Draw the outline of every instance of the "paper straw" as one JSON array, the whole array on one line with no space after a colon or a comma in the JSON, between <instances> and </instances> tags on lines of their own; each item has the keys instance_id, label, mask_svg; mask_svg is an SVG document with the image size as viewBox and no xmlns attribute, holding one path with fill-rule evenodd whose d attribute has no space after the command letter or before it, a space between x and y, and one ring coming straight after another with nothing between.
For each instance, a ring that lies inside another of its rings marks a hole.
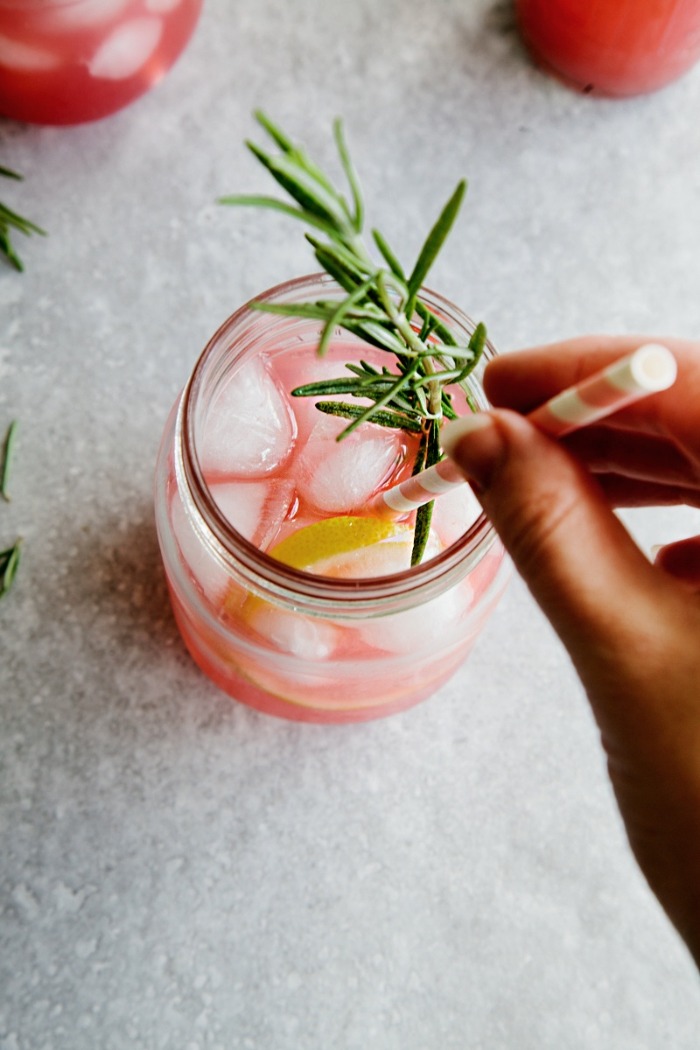
<instances>
[{"instance_id":1,"label":"paper straw","mask_svg":"<svg viewBox=\"0 0 700 1050\"><path fill-rule=\"evenodd\" d=\"M669 349L658 344L646 344L630 354L572 387L565 390L529 414L528 419L546 433L558 437L597 421L652 393L667 389L675 381L677 372L676 361Z\"/></svg>"},{"instance_id":2,"label":"paper straw","mask_svg":"<svg viewBox=\"0 0 700 1050\"><path fill-rule=\"evenodd\" d=\"M444 459L401 483L379 494L373 502L374 509L391 511L397 514L405 514L430 501L436 497L455 488L457 485L464 484L466 479L452 459Z\"/></svg>"},{"instance_id":3,"label":"paper straw","mask_svg":"<svg viewBox=\"0 0 700 1050\"><path fill-rule=\"evenodd\" d=\"M669 388L676 379L677 369L675 358L667 347L657 344L647 344L577 384L561 392L526 417L541 430L553 437L558 437L595 422L653 393ZM464 475L451 459L445 459L397 485L381 493L372 501L371 509L380 514L404 515L457 486L465 483Z\"/></svg>"}]
</instances>

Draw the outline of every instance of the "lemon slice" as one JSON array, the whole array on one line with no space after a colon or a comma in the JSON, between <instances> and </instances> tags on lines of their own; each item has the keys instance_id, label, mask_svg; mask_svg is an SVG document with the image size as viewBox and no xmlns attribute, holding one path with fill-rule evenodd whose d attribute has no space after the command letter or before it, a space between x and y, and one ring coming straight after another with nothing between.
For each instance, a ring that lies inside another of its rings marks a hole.
<instances>
[{"instance_id":1,"label":"lemon slice","mask_svg":"<svg viewBox=\"0 0 700 1050\"><path fill-rule=\"evenodd\" d=\"M338 695L338 681L343 682L344 670L336 680L332 662L347 644L349 626L323 617L317 617L279 607L256 595L249 594L239 614L252 630L268 642L271 651L267 660L239 657L237 662L249 680L267 692L297 706L331 710L349 702ZM413 543L413 529L410 525L361 516L338 516L301 527L269 550L271 556L290 567L314 574L337 578L357 579L389 575L409 568ZM348 661L347 652L340 660Z\"/></svg>"},{"instance_id":2,"label":"lemon slice","mask_svg":"<svg viewBox=\"0 0 700 1050\"><path fill-rule=\"evenodd\" d=\"M288 566L314 574L343 578L358 578L392 574L409 568L413 539L413 528L407 524L360 516L337 516L303 527L274 546L268 553Z\"/></svg>"}]
</instances>

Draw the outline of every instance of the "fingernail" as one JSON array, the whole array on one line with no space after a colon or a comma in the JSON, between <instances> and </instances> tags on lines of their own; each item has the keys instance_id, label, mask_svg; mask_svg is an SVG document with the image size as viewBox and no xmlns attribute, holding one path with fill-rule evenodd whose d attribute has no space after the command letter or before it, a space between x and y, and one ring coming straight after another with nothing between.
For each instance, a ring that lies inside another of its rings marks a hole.
<instances>
[{"instance_id":1,"label":"fingernail","mask_svg":"<svg viewBox=\"0 0 700 1050\"><path fill-rule=\"evenodd\" d=\"M503 441L498 426L490 414L482 412L462 417L445 425L441 432L441 441L444 452L455 461L469 479L482 488L487 488L503 451Z\"/></svg>"}]
</instances>

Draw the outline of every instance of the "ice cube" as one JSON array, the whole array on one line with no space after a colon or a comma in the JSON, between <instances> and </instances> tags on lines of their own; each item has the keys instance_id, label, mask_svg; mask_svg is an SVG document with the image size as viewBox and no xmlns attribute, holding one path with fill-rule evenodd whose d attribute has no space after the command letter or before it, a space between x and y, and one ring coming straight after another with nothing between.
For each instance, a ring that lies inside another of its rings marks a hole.
<instances>
[{"instance_id":1,"label":"ice cube","mask_svg":"<svg viewBox=\"0 0 700 1050\"><path fill-rule=\"evenodd\" d=\"M205 545L197 532L192 519L186 510L178 493L174 494L171 504L171 521L173 532L183 560L184 564L208 599L215 604L221 601L227 590L228 584L228 575L226 570Z\"/></svg>"},{"instance_id":2,"label":"ice cube","mask_svg":"<svg viewBox=\"0 0 700 1050\"><path fill-rule=\"evenodd\" d=\"M129 4L132 0L79 0L79 2L54 4L42 12L43 24L53 31L73 31L77 29L87 28L107 22L111 19L116 18Z\"/></svg>"},{"instance_id":3,"label":"ice cube","mask_svg":"<svg viewBox=\"0 0 700 1050\"><path fill-rule=\"evenodd\" d=\"M161 19L150 16L144 16L132 19L116 28L101 45L88 63L89 73L96 78L114 80L126 79L138 73L155 51L160 40L162 29Z\"/></svg>"},{"instance_id":4,"label":"ice cube","mask_svg":"<svg viewBox=\"0 0 700 1050\"><path fill-rule=\"evenodd\" d=\"M481 513L481 507L470 486L466 482L435 498L431 526L433 532L437 533L442 544L446 547L457 541L477 519Z\"/></svg>"},{"instance_id":5,"label":"ice cube","mask_svg":"<svg viewBox=\"0 0 700 1050\"><path fill-rule=\"evenodd\" d=\"M278 366L283 387L288 390L312 383L340 378L348 378L352 375L344 366L344 362L327 358L320 358L315 355L300 361L293 360L286 362L282 359ZM311 431L322 415L316 407L317 401L340 401L360 406L369 404L368 400L352 398L348 395L323 395L292 397L291 403L296 418L300 442L306 440ZM345 426L350 420L345 420Z\"/></svg>"},{"instance_id":6,"label":"ice cube","mask_svg":"<svg viewBox=\"0 0 700 1050\"><path fill-rule=\"evenodd\" d=\"M397 432L368 423L338 442L337 436L348 422L331 416L321 416L314 426L306 444L300 453L296 467L297 490L300 498L322 512L339 514L362 508L373 494L387 478L400 460L403 444Z\"/></svg>"},{"instance_id":7,"label":"ice cube","mask_svg":"<svg viewBox=\"0 0 700 1050\"><path fill-rule=\"evenodd\" d=\"M6 68L23 72L39 72L51 70L61 65L61 57L44 48L28 45L0 34L0 67Z\"/></svg>"},{"instance_id":8,"label":"ice cube","mask_svg":"<svg viewBox=\"0 0 700 1050\"><path fill-rule=\"evenodd\" d=\"M451 637L457 640L464 629L459 623L474 597L468 580L464 580L443 594L420 606L400 612L373 619L360 627L360 633L367 644L375 648L398 654L418 651L422 649L429 650Z\"/></svg>"},{"instance_id":9,"label":"ice cube","mask_svg":"<svg viewBox=\"0 0 700 1050\"><path fill-rule=\"evenodd\" d=\"M294 486L291 480L274 479L258 481L243 481L212 483L210 487L213 498L230 524L249 541L264 549L276 538L281 524L288 514L294 494Z\"/></svg>"},{"instance_id":10,"label":"ice cube","mask_svg":"<svg viewBox=\"0 0 700 1050\"><path fill-rule=\"evenodd\" d=\"M161 14L169 12L175 9L181 2L181 0L146 0L146 9L151 12Z\"/></svg>"},{"instance_id":11,"label":"ice cube","mask_svg":"<svg viewBox=\"0 0 700 1050\"><path fill-rule=\"evenodd\" d=\"M280 650L306 660L317 662L329 659L337 647L339 636L338 628L328 623L294 612L283 610L259 599L253 599L250 603L247 619L254 629Z\"/></svg>"},{"instance_id":12,"label":"ice cube","mask_svg":"<svg viewBox=\"0 0 700 1050\"><path fill-rule=\"evenodd\" d=\"M261 477L282 466L292 449L296 428L292 412L285 394L279 389L262 363L254 359L239 369L218 395L209 412L200 451L200 461L204 471L215 475L233 477Z\"/></svg>"}]
</instances>

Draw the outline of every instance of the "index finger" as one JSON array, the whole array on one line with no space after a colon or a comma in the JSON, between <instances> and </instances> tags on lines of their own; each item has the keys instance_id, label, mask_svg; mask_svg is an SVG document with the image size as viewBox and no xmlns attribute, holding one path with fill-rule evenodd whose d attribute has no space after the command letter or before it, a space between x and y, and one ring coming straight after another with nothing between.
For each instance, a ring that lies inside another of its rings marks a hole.
<instances>
[{"instance_id":1,"label":"index finger","mask_svg":"<svg viewBox=\"0 0 700 1050\"><path fill-rule=\"evenodd\" d=\"M490 362L485 375L486 394L494 405L528 413L562 390L575 384L650 341L646 336L587 336L503 355ZM609 426L635 429L653 433L670 434L680 439L682 444L697 445L697 420L694 408L700 395L700 344L685 340L665 338L652 340L663 343L671 349L678 363L679 377L675 388L654 396L651 400L622 410L607 422Z\"/></svg>"}]
</instances>

